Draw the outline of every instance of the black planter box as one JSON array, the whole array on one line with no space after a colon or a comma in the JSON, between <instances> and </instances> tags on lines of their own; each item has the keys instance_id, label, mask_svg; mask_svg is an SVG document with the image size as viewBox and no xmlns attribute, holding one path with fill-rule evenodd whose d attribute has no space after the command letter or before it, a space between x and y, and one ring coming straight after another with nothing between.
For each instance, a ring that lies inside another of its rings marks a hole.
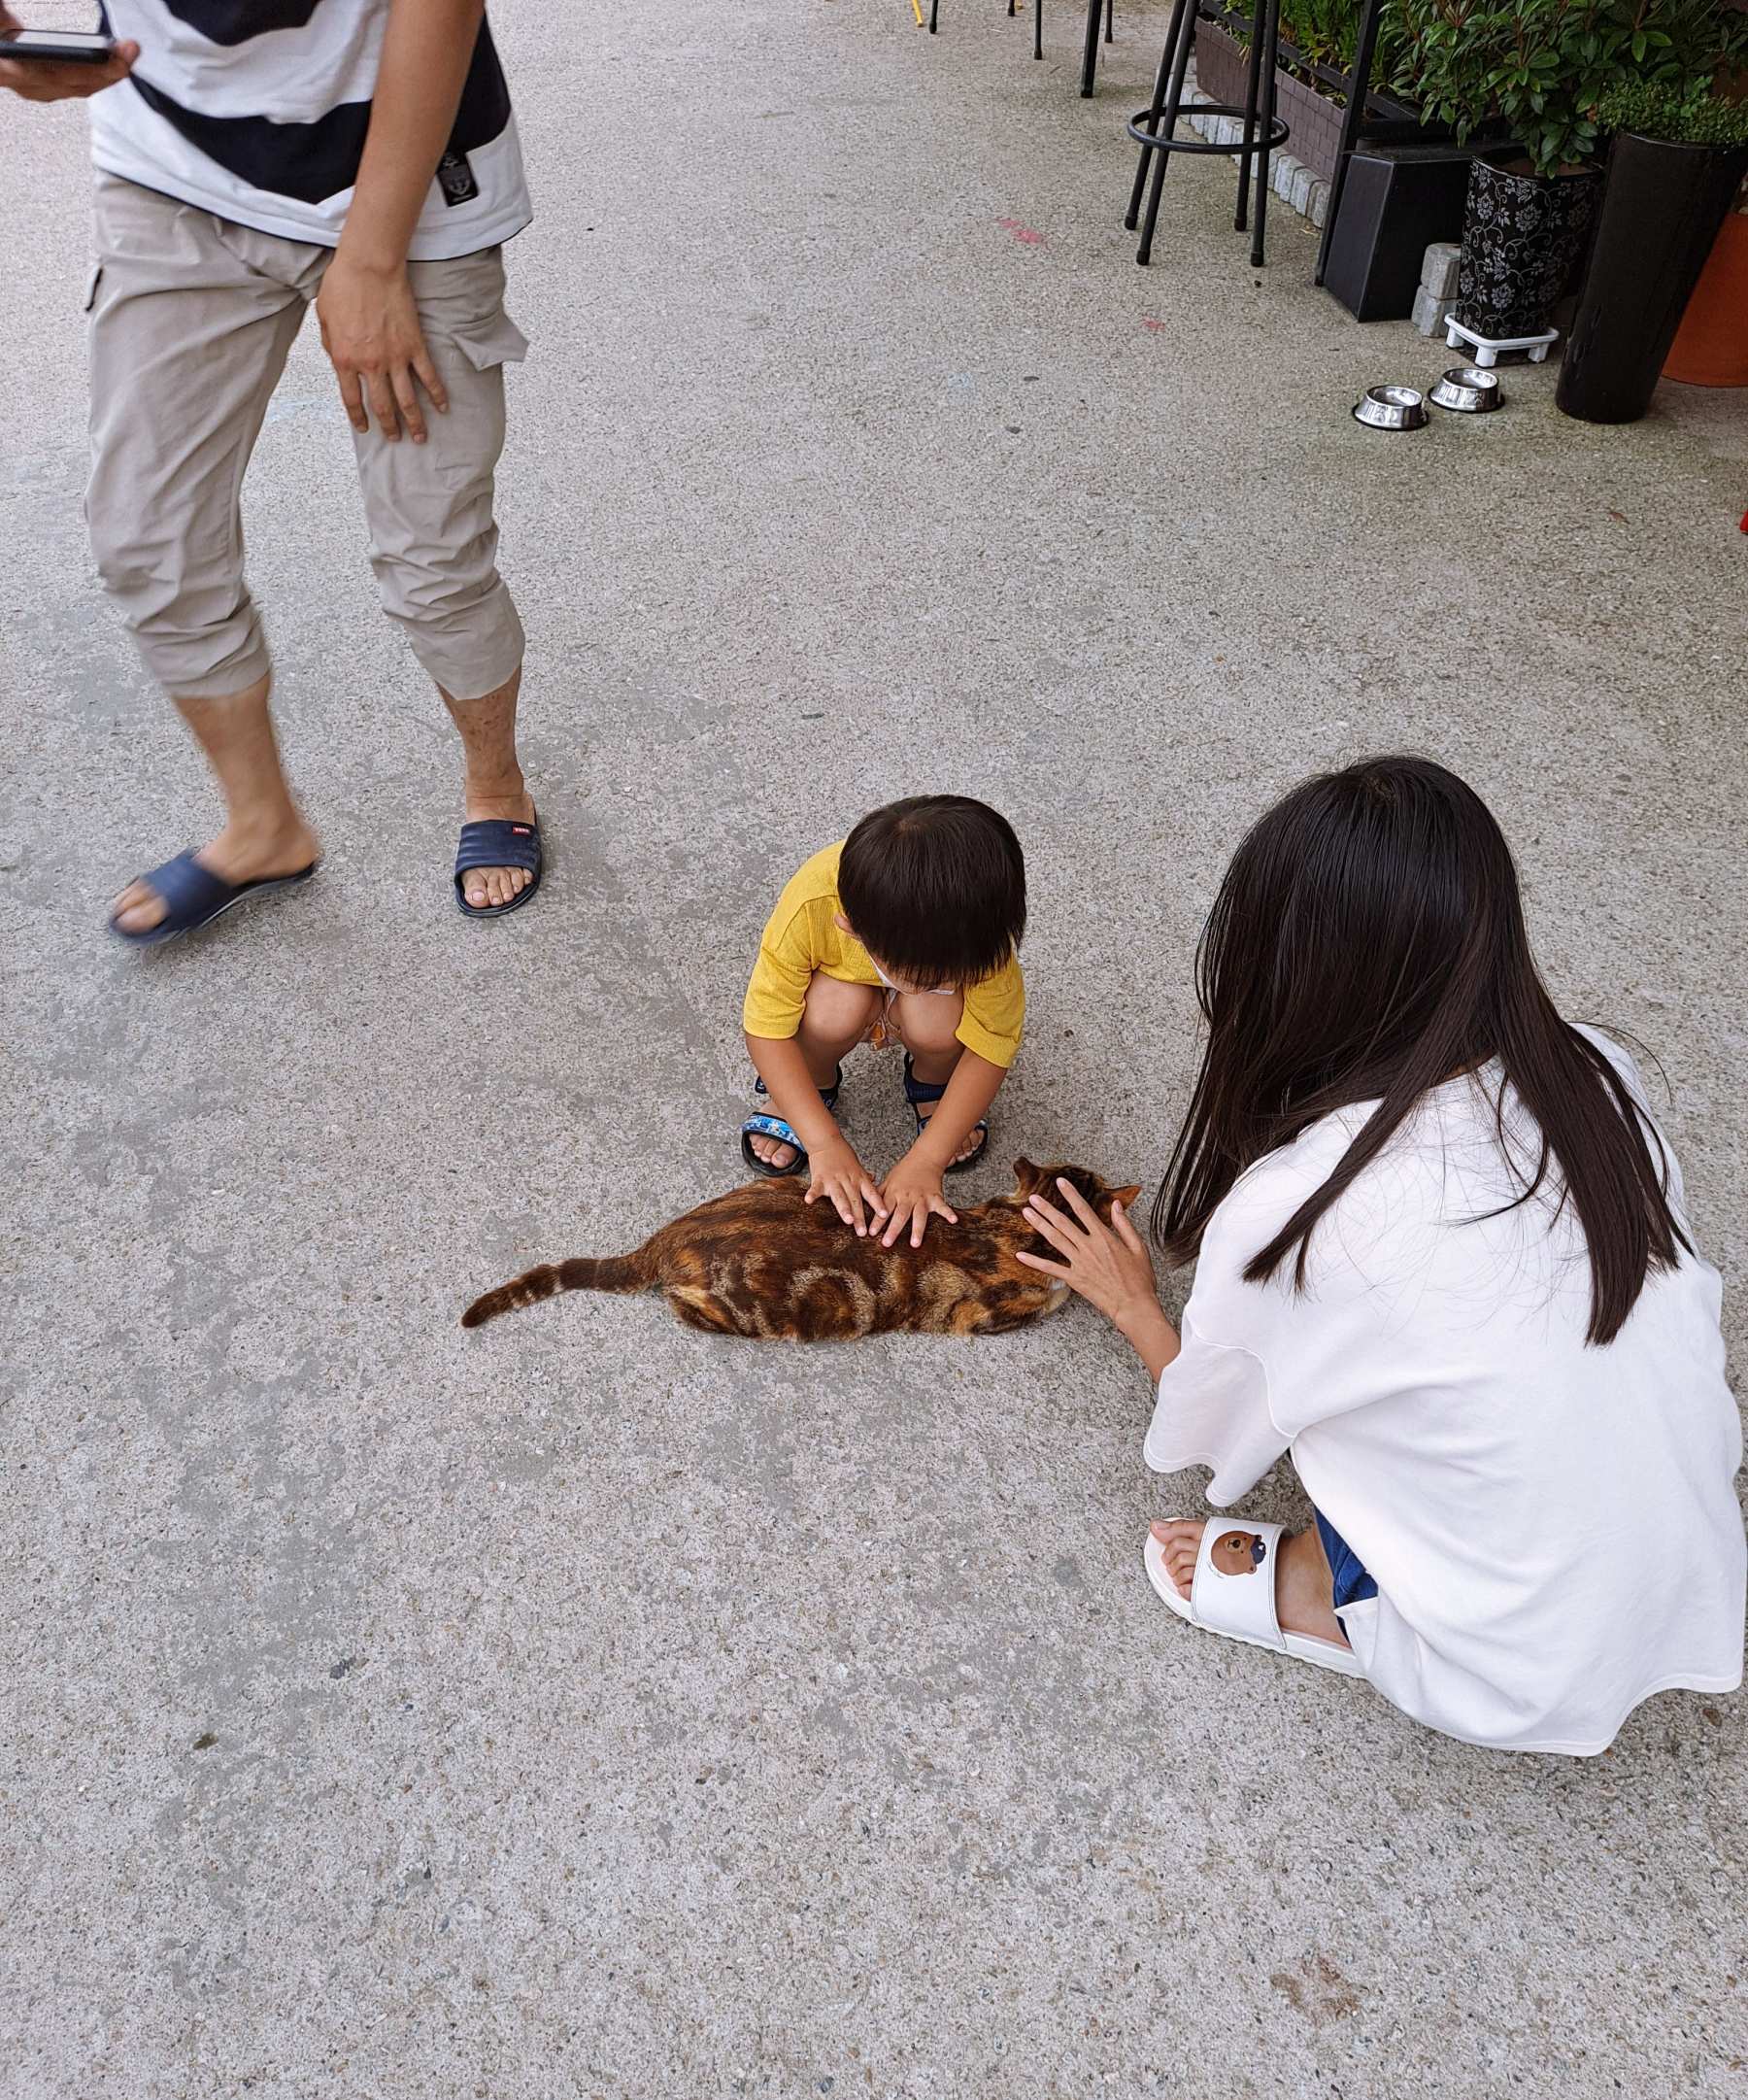
<instances>
[{"instance_id":1,"label":"black planter box","mask_svg":"<svg viewBox=\"0 0 1748 2100\"><path fill-rule=\"evenodd\" d=\"M1351 156L1325 270L1324 287L1360 321L1406 319L1412 312L1427 247L1433 242L1455 242L1462 237L1471 163L1480 148L1439 145L1361 149Z\"/></svg>"}]
</instances>

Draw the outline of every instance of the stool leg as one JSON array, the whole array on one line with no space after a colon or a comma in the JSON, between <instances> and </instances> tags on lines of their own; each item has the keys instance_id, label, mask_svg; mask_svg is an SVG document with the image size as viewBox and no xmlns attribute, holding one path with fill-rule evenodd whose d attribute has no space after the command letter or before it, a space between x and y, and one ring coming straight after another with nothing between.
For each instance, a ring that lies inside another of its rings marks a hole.
<instances>
[{"instance_id":1,"label":"stool leg","mask_svg":"<svg viewBox=\"0 0 1748 2100\"><path fill-rule=\"evenodd\" d=\"M1279 33L1280 0L1265 0L1266 29L1262 105L1261 114L1262 149L1258 158L1258 194L1251 257L1253 267L1263 267L1265 220L1270 186L1270 136L1276 113L1276 74L1275 57Z\"/></svg>"},{"instance_id":2,"label":"stool leg","mask_svg":"<svg viewBox=\"0 0 1748 2100\"><path fill-rule=\"evenodd\" d=\"M1104 0L1104 41L1108 44L1114 42L1114 0Z\"/></svg>"},{"instance_id":3,"label":"stool leg","mask_svg":"<svg viewBox=\"0 0 1748 2100\"><path fill-rule=\"evenodd\" d=\"M1254 0L1252 29L1252 48L1248 64L1243 136L1246 146L1254 143L1260 97L1261 56L1264 39L1266 0ZM1241 232L1246 230L1253 159L1247 152L1240 161L1234 229Z\"/></svg>"},{"instance_id":4,"label":"stool leg","mask_svg":"<svg viewBox=\"0 0 1748 2100\"><path fill-rule=\"evenodd\" d=\"M938 12L939 0L931 0L931 4L928 30L931 35L936 34L938 26Z\"/></svg>"},{"instance_id":5,"label":"stool leg","mask_svg":"<svg viewBox=\"0 0 1748 2100\"><path fill-rule=\"evenodd\" d=\"M1196 14L1193 0L1180 0L1173 17L1173 28L1177 31L1166 101L1159 120L1153 127L1168 138L1173 134L1181 107L1184 82L1194 32ZM1161 199L1163 181L1171 160L1169 151L1157 151L1158 165L1154 172L1136 260L1141 267L1150 263L1153 241Z\"/></svg>"},{"instance_id":6,"label":"stool leg","mask_svg":"<svg viewBox=\"0 0 1748 2100\"><path fill-rule=\"evenodd\" d=\"M1164 107L1177 34L1186 0L1177 0L1158 71L1148 113L1148 127L1156 132ZM1128 207L1124 222L1126 229L1134 231L1138 223L1143 190L1153 149L1141 145Z\"/></svg>"},{"instance_id":7,"label":"stool leg","mask_svg":"<svg viewBox=\"0 0 1748 2100\"><path fill-rule=\"evenodd\" d=\"M1043 0L1032 0L1034 15L1034 48L1033 54L1034 60L1041 61L1043 57L1042 33L1042 14Z\"/></svg>"},{"instance_id":8,"label":"stool leg","mask_svg":"<svg viewBox=\"0 0 1748 2100\"><path fill-rule=\"evenodd\" d=\"M1080 89L1083 98L1093 95L1097 53L1097 34L1100 0L1088 0L1088 8Z\"/></svg>"}]
</instances>

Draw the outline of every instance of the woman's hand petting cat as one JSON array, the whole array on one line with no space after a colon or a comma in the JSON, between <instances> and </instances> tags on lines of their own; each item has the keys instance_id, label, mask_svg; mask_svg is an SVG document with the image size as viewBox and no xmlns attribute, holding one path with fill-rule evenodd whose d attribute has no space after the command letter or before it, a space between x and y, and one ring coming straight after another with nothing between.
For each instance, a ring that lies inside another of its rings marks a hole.
<instances>
[{"instance_id":1,"label":"woman's hand petting cat","mask_svg":"<svg viewBox=\"0 0 1748 2100\"><path fill-rule=\"evenodd\" d=\"M848 1142L841 1140L813 1148L809 1151L810 1184L804 1199L809 1205L824 1196L829 1200L846 1225L852 1225L858 1236L867 1236L869 1228L864 1218L864 1202L872 1215L875 1232L889 1214L878 1188Z\"/></svg>"},{"instance_id":2,"label":"woman's hand petting cat","mask_svg":"<svg viewBox=\"0 0 1748 2100\"><path fill-rule=\"evenodd\" d=\"M1145 1361L1154 1378L1179 1352L1179 1337L1160 1309L1151 1257L1121 1203L1113 1202L1108 1226L1066 1179L1058 1178L1058 1190L1071 1216L1035 1192L1025 1202L1025 1218L1062 1259L1055 1262L1022 1251L1016 1257L1023 1265L1061 1279L1112 1320Z\"/></svg>"},{"instance_id":3,"label":"woman's hand petting cat","mask_svg":"<svg viewBox=\"0 0 1748 2100\"><path fill-rule=\"evenodd\" d=\"M889 1172L881 1192L891 1214L881 1243L891 1248L908 1226L913 1249L922 1246L928 1217L932 1213L957 1224L958 1215L945 1201L941 1167L913 1147Z\"/></svg>"}]
</instances>

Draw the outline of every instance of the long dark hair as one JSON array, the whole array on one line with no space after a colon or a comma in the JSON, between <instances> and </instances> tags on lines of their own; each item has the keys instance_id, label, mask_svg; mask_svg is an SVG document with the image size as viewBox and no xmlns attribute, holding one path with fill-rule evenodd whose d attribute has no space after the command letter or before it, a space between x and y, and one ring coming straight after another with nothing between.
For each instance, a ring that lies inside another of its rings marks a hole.
<instances>
[{"instance_id":1,"label":"long dark hair","mask_svg":"<svg viewBox=\"0 0 1748 2100\"><path fill-rule=\"evenodd\" d=\"M1540 1135L1523 1159L1508 1140L1502 1087L1495 1129L1527 1202L1554 1175L1562 1203L1571 1202L1588 1247L1593 1288L1587 1340L1602 1345L1617 1336L1651 1271L1672 1269L1690 1244L1670 1208L1663 1150L1609 1059L1559 1015L1533 965L1511 852L1494 817L1468 785L1429 759L1373 759L1304 782L1263 816L1243 840L1226 875L1197 951L1197 994L1211 1033L1192 1101L1153 1213L1154 1232L1174 1263L1193 1259L1210 1216L1246 1169L1331 1111L1358 1101L1379 1101L1330 1174L1247 1264L1246 1280L1264 1281L1292 1255L1294 1289L1304 1289L1310 1237L1319 1221L1379 1154L1430 1087L1496 1058Z\"/></svg>"}]
</instances>

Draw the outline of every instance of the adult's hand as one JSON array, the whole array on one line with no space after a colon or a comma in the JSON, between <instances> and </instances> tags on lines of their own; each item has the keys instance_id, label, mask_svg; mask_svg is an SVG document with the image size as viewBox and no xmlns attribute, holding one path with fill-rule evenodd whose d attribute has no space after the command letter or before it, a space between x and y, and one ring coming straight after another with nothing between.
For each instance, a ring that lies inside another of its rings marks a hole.
<instances>
[{"instance_id":1,"label":"adult's hand","mask_svg":"<svg viewBox=\"0 0 1748 2100\"><path fill-rule=\"evenodd\" d=\"M46 103L88 97L124 80L140 54L139 44L129 41L118 44L110 58L100 64L0 59L0 86L29 101ZM11 36L24 26L0 4L0 35Z\"/></svg>"},{"instance_id":2,"label":"adult's hand","mask_svg":"<svg viewBox=\"0 0 1748 2100\"><path fill-rule=\"evenodd\" d=\"M1121 1202L1113 1201L1107 1226L1069 1181L1059 1176L1058 1186L1066 1206L1066 1213L1036 1192L1027 1200L1024 1216L1061 1258L1056 1262L1022 1251L1016 1257L1024 1265L1060 1279L1112 1320L1146 1363L1154 1379L1179 1353L1179 1337L1160 1307L1152 1260Z\"/></svg>"},{"instance_id":3,"label":"adult's hand","mask_svg":"<svg viewBox=\"0 0 1748 2100\"><path fill-rule=\"evenodd\" d=\"M322 345L334 367L347 414L356 431L367 431L373 417L383 437L397 442L404 427L415 443L424 443L427 433L419 394L420 387L437 412L447 412L449 398L426 347L405 263L383 269L350 257L343 244L325 272L316 304Z\"/></svg>"},{"instance_id":4,"label":"adult's hand","mask_svg":"<svg viewBox=\"0 0 1748 2100\"><path fill-rule=\"evenodd\" d=\"M1059 1277L1116 1323L1142 1304L1159 1304L1152 1262L1120 1202L1113 1202L1109 1227L1064 1176L1057 1184L1072 1215L1066 1215L1037 1192L1027 1199L1024 1216L1062 1259L1053 1262L1023 1252L1017 1257L1023 1264Z\"/></svg>"}]
</instances>

